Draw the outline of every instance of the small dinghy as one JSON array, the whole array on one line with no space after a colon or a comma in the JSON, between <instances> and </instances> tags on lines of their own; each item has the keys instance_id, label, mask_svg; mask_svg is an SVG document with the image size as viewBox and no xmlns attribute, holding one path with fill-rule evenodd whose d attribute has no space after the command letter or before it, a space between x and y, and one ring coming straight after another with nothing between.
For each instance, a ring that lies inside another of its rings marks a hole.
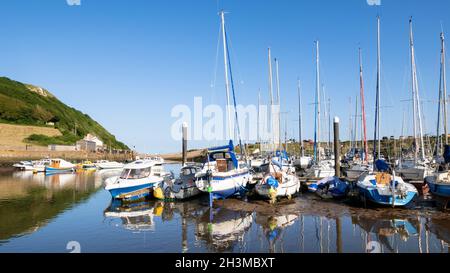
<instances>
[{"instance_id":1,"label":"small dinghy","mask_svg":"<svg viewBox=\"0 0 450 273\"><path fill-rule=\"evenodd\" d=\"M256 192L261 196L271 199L273 203L277 197L285 197L290 198L294 195L299 192L300 188L300 180L295 176L295 167L290 167L286 169L279 161L272 160L270 166L270 171L255 187Z\"/></svg>"},{"instance_id":2,"label":"small dinghy","mask_svg":"<svg viewBox=\"0 0 450 273\"><path fill-rule=\"evenodd\" d=\"M188 166L181 167L180 176L178 179L174 179L173 174L171 177L167 177L159 186L155 188L153 193L155 198L163 200L183 200L198 196L201 192L195 184L195 177L196 173L200 172L201 168L194 166Z\"/></svg>"},{"instance_id":3,"label":"small dinghy","mask_svg":"<svg viewBox=\"0 0 450 273\"><path fill-rule=\"evenodd\" d=\"M308 191L315 193L322 198L329 199L333 198L338 199L346 197L350 189L348 182L343 181L337 177L329 177L323 179L316 183L313 183L308 186Z\"/></svg>"},{"instance_id":4,"label":"small dinghy","mask_svg":"<svg viewBox=\"0 0 450 273\"><path fill-rule=\"evenodd\" d=\"M376 160L376 166L377 172L372 173L360 179L357 184L360 196L364 202L369 201L376 204L384 206L401 207L410 204L418 194L417 189L411 184L404 182L402 178L389 173L390 167L384 160Z\"/></svg>"}]
</instances>

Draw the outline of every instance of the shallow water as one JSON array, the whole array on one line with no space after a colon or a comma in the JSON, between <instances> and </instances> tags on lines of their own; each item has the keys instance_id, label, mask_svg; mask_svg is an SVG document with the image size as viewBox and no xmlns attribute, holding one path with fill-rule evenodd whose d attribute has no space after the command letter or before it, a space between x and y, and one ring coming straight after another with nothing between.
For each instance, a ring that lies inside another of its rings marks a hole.
<instances>
[{"instance_id":1,"label":"shallow water","mask_svg":"<svg viewBox=\"0 0 450 273\"><path fill-rule=\"evenodd\" d=\"M292 200L285 200L273 207L263 200L244 201L237 199L216 202L213 211L208 208L207 197L180 203L166 203L154 201L143 202L125 206L111 201L111 196L103 188L103 179L119 174L114 171L99 171L74 174L64 174L48 176L26 172L0 172L0 252L72 252L74 247L82 252L284 252L298 253L377 252L448 253L450 240L450 213L430 208L420 207L407 210L385 208L365 209L356 204L320 200L313 195L303 194ZM167 170L179 171L180 165L168 165Z\"/></svg>"}]
</instances>

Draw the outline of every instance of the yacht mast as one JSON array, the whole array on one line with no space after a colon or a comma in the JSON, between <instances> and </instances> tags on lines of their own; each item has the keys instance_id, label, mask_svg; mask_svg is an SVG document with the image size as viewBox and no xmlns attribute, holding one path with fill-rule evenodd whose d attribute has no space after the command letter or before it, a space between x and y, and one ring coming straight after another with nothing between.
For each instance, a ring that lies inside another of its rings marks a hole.
<instances>
[{"instance_id":1,"label":"yacht mast","mask_svg":"<svg viewBox=\"0 0 450 273\"><path fill-rule=\"evenodd\" d=\"M445 137L445 144L448 145L447 119L446 86L445 62L445 41L443 31L440 35L441 43L441 48L440 69L439 92L438 120L437 121L437 133L436 138L437 136L436 147L436 155L439 156L440 152L441 145L443 141L441 138L441 116L443 116L444 131Z\"/></svg>"},{"instance_id":2,"label":"yacht mast","mask_svg":"<svg viewBox=\"0 0 450 273\"><path fill-rule=\"evenodd\" d=\"M258 98L257 115L257 141L260 145L260 151L261 149L261 139L260 134L261 128L260 116L261 98L261 89L259 89L258 94Z\"/></svg>"},{"instance_id":3,"label":"yacht mast","mask_svg":"<svg viewBox=\"0 0 450 273\"><path fill-rule=\"evenodd\" d=\"M269 95L270 99L269 116L269 121L268 119L269 125L271 127L269 127L271 134L271 141L272 150L274 147L272 146L274 143L274 129L276 128L273 128L273 119L272 114L274 101L273 103L273 74L272 69L271 54L271 50L269 46L268 50L268 54L269 74Z\"/></svg>"},{"instance_id":4,"label":"yacht mast","mask_svg":"<svg viewBox=\"0 0 450 273\"><path fill-rule=\"evenodd\" d=\"M447 99L446 78L446 62L445 41L444 34L442 31L441 36L441 43L442 51L441 49L442 61L441 59L442 65L442 80L443 96L444 110L443 108L444 114L444 126L445 140L445 144L448 145L449 144L448 139L447 115Z\"/></svg>"},{"instance_id":5,"label":"yacht mast","mask_svg":"<svg viewBox=\"0 0 450 273\"><path fill-rule=\"evenodd\" d=\"M301 94L301 90L300 79L298 79L298 94L299 112L299 138L301 155L303 158L304 154L304 149L302 135L302 105Z\"/></svg>"},{"instance_id":6,"label":"yacht mast","mask_svg":"<svg viewBox=\"0 0 450 273\"><path fill-rule=\"evenodd\" d=\"M228 63L227 44L225 26L225 15L224 17L225 12L223 10L220 12L222 31L223 46L224 58L224 63L225 81L227 104L226 108L228 123L228 134L227 138L230 139L233 137L232 132L232 125L231 121L232 119L230 106L231 108L230 99L230 90L228 70Z\"/></svg>"},{"instance_id":7,"label":"yacht mast","mask_svg":"<svg viewBox=\"0 0 450 273\"><path fill-rule=\"evenodd\" d=\"M367 136L366 119L365 106L364 89L363 70L362 59L361 48L359 48L359 53L360 73L360 88L361 106L362 116L363 136L364 150L365 156L364 161L367 162L368 160L368 153Z\"/></svg>"},{"instance_id":8,"label":"yacht mast","mask_svg":"<svg viewBox=\"0 0 450 273\"><path fill-rule=\"evenodd\" d=\"M380 131L380 102L381 80L381 64L380 58L381 60L380 39L380 18L378 15L377 20L377 77L376 100L376 108L375 119L374 142L374 165L377 158L378 159L381 154L381 150Z\"/></svg>"},{"instance_id":9,"label":"yacht mast","mask_svg":"<svg viewBox=\"0 0 450 273\"><path fill-rule=\"evenodd\" d=\"M358 147L358 120L359 122L358 115L358 96L357 94L355 101L355 110L354 127L354 145L357 150Z\"/></svg>"},{"instance_id":10,"label":"yacht mast","mask_svg":"<svg viewBox=\"0 0 450 273\"><path fill-rule=\"evenodd\" d=\"M320 162L320 74L319 53L319 41L316 41L316 100L315 104L316 110L316 121L315 144L314 155L316 163Z\"/></svg>"},{"instance_id":11,"label":"yacht mast","mask_svg":"<svg viewBox=\"0 0 450 273\"><path fill-rule=\"evenodd\" d=\"M413 115L414 127L415 149L415 160L417 163L419 148L417 141L417 122L416 117L418 120L419 126L418 130L419 136L421 155L421 159L424 160L425 158L425 154L423 137L422 124L421 108L419 92L418 85L416 65L415 56L414 40L413 36L412 16L409 21L410 25L410 39L411 61L412 84L413 106ZM417 110L417 116L415 115Z\"/></svg>"},{"instance_id":12,"label":"yacht mast","mask_svg":"<svg viewBox=\"0 0 450 273\"><path fill-rule=\"evenodd\" d=\"M279 65L278 60L279 59L275 58L276 74L277 94L277 100L276 104L278 109L278 112L276 117L278 122L277 123L276 130L277 128L278 143L280 151L282 150L282 139L281 134L282 136L281 129L281 112L280 93L280 89L279 70Z\"/></svg>"}]
</instances>

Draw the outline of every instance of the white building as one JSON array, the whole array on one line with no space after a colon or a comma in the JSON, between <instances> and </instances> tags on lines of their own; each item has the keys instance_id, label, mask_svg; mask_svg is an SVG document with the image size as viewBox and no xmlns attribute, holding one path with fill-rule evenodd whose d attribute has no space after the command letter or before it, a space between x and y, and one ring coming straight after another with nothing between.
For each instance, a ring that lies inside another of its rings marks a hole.
<instances>
[{"instance_id":1,"label":"white building","mask_svg":"<svg viewBox=\"0 0 450 273\"><path fill-rule=\"evenodd\" d=\"M82 151L94 152L97 151L98 147L97 147L95 142L83 139L84 140L77 141L76 145L77 149L77 150Z\"/></svg>"},{"instance_id":2,"label":"white building","mask_svg":"<svg viewBox=\"0 0 450 273\"><path fill-rule=\"evenodd\" d=\"M86 135L83 140L93 142L95 142L96 146L96 150L102 149L104 148L104 144L103 141L96 136L90 133Z\"/></svg>"}]
</instances>

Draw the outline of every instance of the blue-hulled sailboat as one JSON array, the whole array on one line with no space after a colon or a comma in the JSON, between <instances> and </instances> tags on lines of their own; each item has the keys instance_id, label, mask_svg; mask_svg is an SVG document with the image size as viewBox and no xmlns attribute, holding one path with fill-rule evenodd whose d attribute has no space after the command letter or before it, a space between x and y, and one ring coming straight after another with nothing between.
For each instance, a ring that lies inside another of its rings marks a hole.
<instances>
[{"instance_id":1,"label":"blue-hulled sailboat","mask_svg":"<svg viewBox=\"0 0 450 273\"><path fill-rule=\"evenodd\" d=\"M446 100L447 96L446 87L445 44L444 35L445 34L441 33L441 65L439 91L439 104L438 111L437 134L436 150L438 155L442 141L441 138L441 115L443 114L445 141L444 141L446 145L444 149L444 153L443 158L444 162L438 166L438 168L434 174L425 178L425 180L432 194L443 198L450 199L450 177L449 173L450 155L450 148L448 140L447 124L447 107Z\"/></svg>"},{"instance_id":2,"label":"blue-hulled sailboat","mask_svg":"<svg viewBox=\"0 0 450 273\"><path fill-rule=\"evenodd\" d=\"M448 199L450 199L450 173L449 169L450 159L450 145L446 145L444 153L444 162L438 166L438 168L435 173L431 176L426 177L425 181L429 188L430 192L434 195Z\"/></svg>"},{"instance_id":3,"label":"blue-hulled sailboat","mask_svg":"<svg viewBox=\"0 0 450 273\"><path fill-rule=\"evenodd\" d=\"M380 49L380 19L378 16L377 21L378 30L377 34L377 58L377 78L376 101L375 126L374 135L374 171L358 179L357 185L361 199L365 202L368 201L377 205L397 207L405 206L411 203L418 194L417 190L414 186L403 181L401 177L395 176L395 170L391 176L390 172L391 168L384 160L380 160L381 155L380 138L380 96L381 82Z\"/></svg>"}]
</instances>

